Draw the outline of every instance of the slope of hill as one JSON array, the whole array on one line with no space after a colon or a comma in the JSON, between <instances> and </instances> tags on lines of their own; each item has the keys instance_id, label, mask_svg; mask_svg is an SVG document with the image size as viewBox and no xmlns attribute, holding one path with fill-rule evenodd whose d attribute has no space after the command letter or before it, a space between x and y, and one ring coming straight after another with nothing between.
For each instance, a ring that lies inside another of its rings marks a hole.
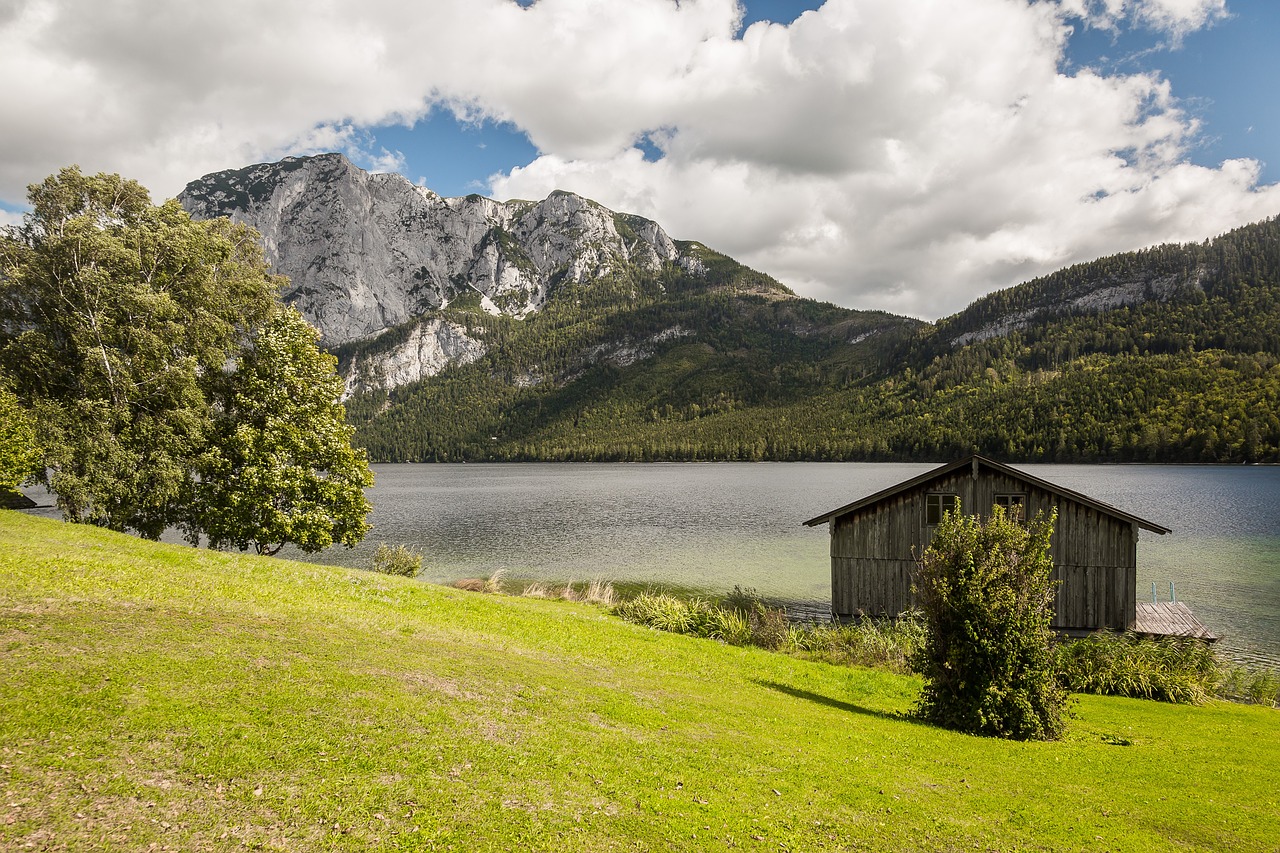
<instances>
[{"instance_id":1,"label":"slope of hill","mask_svg":"<svg viewBox=\"0 0 1280 853\"><path fill-rule=\"evenodd\" d=\"M914 678L850 669L639 628L581 604L465 593L384 575L151 543L123 535L0 511L0 631L6 655L0 678L0 849L543 850L1117 850L1266 850L1273 845L1280 748L1280 714L1262 707L1216 704L1198 708L1082 695L1064 740L1025 745L948 733L904 718L920 687Z\"/></svg>"}]
</instances>

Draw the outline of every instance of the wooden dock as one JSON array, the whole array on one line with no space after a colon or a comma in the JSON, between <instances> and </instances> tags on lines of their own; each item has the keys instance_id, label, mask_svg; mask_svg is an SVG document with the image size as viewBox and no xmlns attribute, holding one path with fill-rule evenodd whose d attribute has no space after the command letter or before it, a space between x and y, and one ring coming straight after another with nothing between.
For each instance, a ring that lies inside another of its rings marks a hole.
<instances>
[{"instance_id":1,"label":"wooden dock","mask_svg":"<svg viewBox=\"0 0 1280 853\"><path fill-rule=\"evenodd\" d=\"M1145 636L1160 637L1169 636L1201 639L1207 642L1215 642L1218 638L1194 616L1191 610L1184 602L1172 602L1150 603L1137 602L1136 607L1136 618L1132 629L1134 633Z\"/></svg>"}]
</instances>

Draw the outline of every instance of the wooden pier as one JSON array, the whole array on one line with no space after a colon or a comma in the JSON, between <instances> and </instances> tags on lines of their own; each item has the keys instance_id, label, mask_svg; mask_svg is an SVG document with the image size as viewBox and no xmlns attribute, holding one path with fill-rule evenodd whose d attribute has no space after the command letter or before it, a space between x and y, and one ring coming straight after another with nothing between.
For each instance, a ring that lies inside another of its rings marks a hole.
<instances>
[{"instance_id":1,"label":"wooden pier","mask_svg":"<svg viewBox=\"0 0 1280 853\"><path fill-rule=\"evenodd\" d=\"M1189 607L1182 601L1150 603L1137 602L1136 607L1136 616L1132 631L1138 635L1154 637L1181 637L1198 639L1211 643L1219 639L1196 618Z\"/></svg>"}]
</instances>

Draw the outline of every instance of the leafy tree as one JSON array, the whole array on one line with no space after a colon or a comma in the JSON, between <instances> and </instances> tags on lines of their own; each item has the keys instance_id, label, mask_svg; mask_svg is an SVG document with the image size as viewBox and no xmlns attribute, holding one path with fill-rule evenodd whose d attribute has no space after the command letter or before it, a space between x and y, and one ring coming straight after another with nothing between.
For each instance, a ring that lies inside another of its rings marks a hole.
<instances>
[{"instance_id":1,"label":"leafy tree","mask_svg":"<svg viewBox=\"0 0 1280 853\"><path fill-rule=\"evenodd\" d=\"M251 546L260 554L275 554L289 541L306 552L318 551L336 542L354 546L370 528L365 519L370 507L362 490L373 483L364 452L351 449L351 434L340 399L344 382L335 374L336 359L317 348L318 333L292 308L281 307L239 355L233 370L223 372L215 385L216 434L200 466L200 481L197 487L197 525L190 533L205 532L211 547L235 546L243 550Z\"/></svg>"},{"instance_id":2,"label":"leafy tree","mask_svg":"<svg viewBox=\"0 0 1280 853\"><path fill-rule=\"evenodd\" d=\"M1054 589L1050 577L1052 565L1048 552L1056 515L1037 515L1025 528L996 506L987 520L956 512L944 514L932 542L919 561L916 586L928 628L927 640L912 662L927 681L916 712L928 721L959 731L1024 740L1056 738L1063 730L1066 693L1057 682L1050 643Z\"/></svg>"},{"instance_id":3,"label":"leafy tree","mask_svg":"<svg viewBox=\"0 0 1280 853\"><path fill-rule=\"evenodd\" d=\"M36 439L35 419L22 408L14 394L0 385L0 491L12 489L24 481L33 473L39 454Z\"/></svg>"},{"instance_id":4,"label":"leafy tree","mask_svg":"<svg viewBox=\"0 0 1280 853\"><path fill-rule=\"evenodd\" d=\"M195 463L205 448L210 417L201 381L217 373L242 340L268 317L276 301L277 281L269 276L254 231L227 221L193 222L175 200L154 207L142 185L115 175L86 176L73 166L28 189L32 210L22 227L0 231L0 364L13 378L17 396L36 416L43 439L42 479L55 493L66 518L157 538L168 525L186 520Z\"/></svg>"}]
</instances>

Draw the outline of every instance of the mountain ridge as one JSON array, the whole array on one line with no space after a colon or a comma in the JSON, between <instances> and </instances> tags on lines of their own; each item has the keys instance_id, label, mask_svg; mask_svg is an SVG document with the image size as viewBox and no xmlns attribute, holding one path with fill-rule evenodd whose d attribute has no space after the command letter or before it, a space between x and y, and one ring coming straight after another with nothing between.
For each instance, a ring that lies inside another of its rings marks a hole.
<instances>
[{"instance_id":1,"label":"mountain ridge","mask_svg":"<svg viewBox=\"0 0 1280 853\"><path fill-rule=\"evenodd\" d=\"M568 193L506 204L470 197L447 201L396 176L366 179L413 195L439 213L452 202L471 241L449 256L457 269L480 269L480 278L454 277L424 301L403 300L382 326L329 343L348 382L348 411L360 440L378 460L939 459L976 451L1010 461L1280 461L1280 222L1272 218L1199 243L1161 246L1102 258L990 294L936 324L805 300L770 278L696 242L671 240L656 222L612 211ZM346 207L284 203L281 187L306 187L295 174L310 167L287 162L276 176L242 170L236 181L201 179L183 201L198 215L308 209L328 216L268 229L268 253L316 248L318 234L359 232ZM320 320L342 313L346 280L296 285L288 297ZM529 273L504 306L493 299L502 278L488 273L523 265ZM321 251L306 266L344 270ZM529 247L531 239L557 245L555 252ZM405 296L410 288L392 281L386 292ZM586 217L574 231L570 208Z\"/></svg>"}]
</instances>

